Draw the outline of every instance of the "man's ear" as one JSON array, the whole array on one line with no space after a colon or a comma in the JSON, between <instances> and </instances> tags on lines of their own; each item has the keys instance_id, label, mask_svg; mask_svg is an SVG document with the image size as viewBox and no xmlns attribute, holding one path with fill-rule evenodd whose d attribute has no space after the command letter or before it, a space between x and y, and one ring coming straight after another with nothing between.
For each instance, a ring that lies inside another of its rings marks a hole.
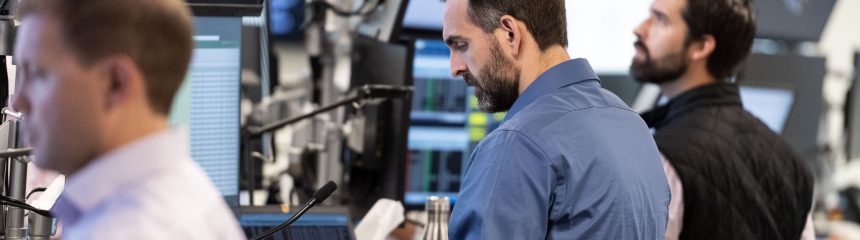
<instances>
[{"instance_id":1,"label":"man's ear","mask_svg":"<svg viewBox=\"0 0 860 240\"><path fill-rule=\"evenodd\" d=\"M706 60L714 51L717 44L713 35L706 34L699 40L694 40L691 44L689 50L690 57L692 61L702 60Z\"/></svg>"},{"instance_id":2,"label":"man's ear","mask_svg":"<svg viewBox=\"0 0 860 240\"><path fill-rule=\"evenodd\" d=\"M505 15L500 18L500 28L501 32L497 32L497 38L500 44L510 48L510 52L515 58L519 55L522 48L522 42L523 36L525 29L521 22L517 20L512 16L508 15Z\"/></svg>"},{"instance_id":3,"label":"man's ear","mask_svg":"<svg viewBox=\"0 0 860 240\"><path fill-rule=\"evenodd\" d=\"M106 81L104 86L105 102L105 110L110 111L124 102L129 100L134 95L134 91L138 91L143 90L143 79L140 70L132 59L126 56L113 56L102 61L103 67L103 73Z\"/></svg>"}]
</instances>

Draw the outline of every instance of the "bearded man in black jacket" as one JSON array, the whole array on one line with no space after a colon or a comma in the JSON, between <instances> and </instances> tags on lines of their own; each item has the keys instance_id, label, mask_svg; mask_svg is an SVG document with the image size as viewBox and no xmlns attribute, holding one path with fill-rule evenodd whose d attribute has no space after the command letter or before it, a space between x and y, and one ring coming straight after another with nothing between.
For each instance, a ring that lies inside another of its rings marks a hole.
<instances>
[{"instance_id":1,"label":"bearded man in black jacket","mask_svg":"<svg viewBox=\"0 0 860 240\"><path fill-rule=\"evenodd\" d=\"M636 52L629 72L636 81L658 84L669 103L641 115L649 126L655 129L654 138L666 161L665 166L673 196L665 239L797 239L813 237L808 215L812 205L814 179L804 163L785 141L743 108L737 85L729 83L738 66L749 53L755 33L755 20L748 0L655 0L650 9L650 16L633 31L637 37Z\"/></svg>"}]
</instances>

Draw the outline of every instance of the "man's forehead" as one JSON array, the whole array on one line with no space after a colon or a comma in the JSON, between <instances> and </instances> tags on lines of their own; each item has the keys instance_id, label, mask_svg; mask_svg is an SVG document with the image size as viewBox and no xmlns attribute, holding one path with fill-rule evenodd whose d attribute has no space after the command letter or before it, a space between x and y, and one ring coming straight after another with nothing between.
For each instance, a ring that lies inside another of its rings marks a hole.
<instances>
[{"instance_id":1,"label":"man's forehead","mask_svg":"<svg viewBox=\"0 0 860 240\"><path fill-rule=\"evenodd\" d=\"M668 15L681 14L681 11L685 8L686 0L655 0L651 6L651 11L658 11L664 14Z\"/></svg>"},{"instance_id":2,"label":"man's forehead","mask_svg":"<svg viewBox=\"0 0 860 240\"><path fill-rule=\"evenodd\" d=\"M55 60L55 58L63 49L57 44L62 44L59 38L59 22L51 17L46 17L40 14L35 14L26 16L22 20L22 24L19 29L18 40L15 49L15 62L22 61L48 61Z\"/></svg>"},{"instance_id":3,"label":"man's forehead","mask_svg":"<svg viewBox=\"0 0 860 240\"><path fill-rule=\"evenodd\" d=\"M458 33L459 29L465 25L470 24L467 17L466 4L467 0L447 0L444 4L443 35L446 39L450 34L459 35Z\"/></svg>"},{"instance_id":4,"label":"man's forehead","mask_svg":"<svg viewBox=\"0 0 860 240\"><path fill-rule=\"evenodd\" d=\"M44 40L46 33L45 29L47 24L44 18L33 15L29 15L22 19L22 24L19 29L19 33L17 37L16 52L16 56L24 55L26 52L23 51L32 51L37 49L30 49L32 48L37 44ZM36 39L29 39L34 38Z\"/></svg>"},{"instance_id":5,"label":"man's forehead","mask_svg":"<svg viewBox=\"0 0 860 240\"><path fill-rule=\"evenodd\" d=\"M444 6L446 10L449 8L454 7L452 8L458 9L462 8L466 6L468 2L468 0L444 0L443 3Z\"/></svg>"}]
</instances>

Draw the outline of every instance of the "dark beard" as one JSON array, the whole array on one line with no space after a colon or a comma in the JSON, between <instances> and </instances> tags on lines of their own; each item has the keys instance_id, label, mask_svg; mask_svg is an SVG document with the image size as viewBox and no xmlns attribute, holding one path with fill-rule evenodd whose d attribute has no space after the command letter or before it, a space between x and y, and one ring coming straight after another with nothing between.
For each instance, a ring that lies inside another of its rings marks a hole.
<instances>
[{"instance_id":1,"label":"dark beard","mask_svg":"<svg viewBox=\"0 0 860 240\"><path fill-rule=\"evenodd\" d=\"M475 94L478 101L478 108L482 111L491 113L504 112L509 110L517 99L519 95L519 86L521 69L515 66L512 60L504 56L499 46L499 42L493 42L490 49L491 57L488 63L479 71L480 81L470 73L465 74L464 78L467 84L475 87Z\"/></svg>"},{"instance_id":2,"label":"dark beard","mask_svg":"<svg viewBox=\"0 0 860 240\"><path fill-rule=\"evenodd\" d=\"M688 50L688 46L684 46L683 50L669 55L661 59L656 60L652 58L648 49L640 41L635 44L643 50L645 57L645 61L638 61L634 58L631 64L629 72L632 78L639 82L646 83L651 83L658 84L670 82L676 80L687 71L688 63L685 58Z\"/></svg>"}]
</instances>

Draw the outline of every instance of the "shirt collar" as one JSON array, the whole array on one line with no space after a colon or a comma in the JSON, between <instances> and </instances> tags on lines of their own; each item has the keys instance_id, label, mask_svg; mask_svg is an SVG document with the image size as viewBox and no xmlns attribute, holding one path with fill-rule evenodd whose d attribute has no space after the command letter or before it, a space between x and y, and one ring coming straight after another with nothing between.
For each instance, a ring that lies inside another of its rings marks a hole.
<instances>
[{"instance_id":1,"label":"shirt collar","mask_svg":"<svg viewBox=\"0 0 860 240\"><path fill-rule=\"evenodd\" d=\"M93 209L125 187L131 186L136 182L149 177L159 170L168 168L177 163L176 159L190 159L188 148L187 132L183 130L165 130L147 136L104 154L95 159L68 179L63 195L70 204L83 214Z\"/></svg>"},{"instance_id":2,"label":"shirt collar","mask_svg":"<svg viewBox=\"0 0 860 240\"><path fill-rule=\"evenodd\" d=\"M650 127L657 129L669 124L673 120L690 110L704 107L717 106L742 106L738 86L734 84L724 83L715 83L697 87L687 91L677 96L664 105L655 108L640 115Z\"/></svg>"},{"instance_id":3,"label":"shirt collar","mask_svg":"<svg viewBox=\"0 0 860 240\"><path fill-rule=\"evenodd\" d=\"M556 65L552 67L543 73L527 87L525 91L520 95L506 115L504 121L506 121L511 118L517 113L535 101L540 97L553 91L582 81L591 80L599 80L589 63L586 59L579 58L569 60Z\"/></svg>"}]
</instances>

